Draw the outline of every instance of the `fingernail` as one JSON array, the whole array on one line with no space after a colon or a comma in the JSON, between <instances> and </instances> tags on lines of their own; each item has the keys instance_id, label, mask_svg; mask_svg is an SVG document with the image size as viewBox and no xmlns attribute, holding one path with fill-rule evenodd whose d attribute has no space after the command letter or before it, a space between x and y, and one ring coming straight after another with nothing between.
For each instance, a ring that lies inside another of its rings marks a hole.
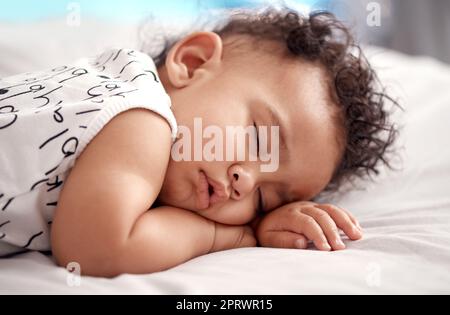
<instances>
[{"instance_id":1,"label":"fingernail","mask_svg":"<svg viewBox=\"0 0 450 315\"><path fill-rule=\"evenodd\" d=\"M306 245L304 240L300 239L299 239L295 241L295 248L300 249L305 249Z\"/></svg>"},{"instance_id":2,"label":"fingernail","mask_svg":"<svg viewBox=\"0 0 450 315\"><path fill-rule=\"evenodd\" d=\"M332 248L331 247L328 243L324 242L323 244L322 242L322 247L326 250L331 251Z\"/></svg>"},{"instance_id":3,"label":"fingernail","mask_svg":"<svg viewBox=\"0 0 450 315\"><path fill-rule=\"evenodd\" d=\"M335 242L335 244L341 247L345 247L345 245L341 239L337 239Z\"/></svg>"}]
</instances>

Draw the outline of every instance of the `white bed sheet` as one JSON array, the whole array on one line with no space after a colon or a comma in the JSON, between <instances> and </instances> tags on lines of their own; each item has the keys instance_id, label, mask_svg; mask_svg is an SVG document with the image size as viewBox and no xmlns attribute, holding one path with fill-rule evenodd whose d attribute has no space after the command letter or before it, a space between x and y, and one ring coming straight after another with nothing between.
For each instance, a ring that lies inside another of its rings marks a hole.
<instances>
[{"instance_id":1,"label":"white bed sheet","mask_svg":"<svg viewBox=\"0 0 450 315\"><path fill-rule=\"evenodd\" d=\"M345 294L450 293L450 140L450 66L425 58L415 58L379 49L369 49L368 53L382 80L387 83L406 109L405 113L396 112L395 120L404 126L400 140L402 162L398 164L403 170L399 172L384 171L376 183L371 184L364 190L351 192L328 201L350 209L358 216L365 230L365 238L360 241L347 243L348 249L340 252L326 253L311 250L305 251L258 248L233 250L200 257L166 272L137 276L125 275L112 280L83 277L80 286L71 287L67 283L68 274L65 269L56 267L51 258L38 253L30 253L0 261L0 293L119 294ZM76 32L85 32L78 40L62 47L52 44L52 48L32 41L25 45L22 40L29 37L23 29L12 38L15 28L1 26L2 32L9 32L7 37L0 36L0 76L25 70L25 66L37 68L65 62L68 56L75 57L71 46L76 45L79 53L92 53L111 41L97 39L93 40L88 27ZM35 33L45 34L53 23L32 28ZM49 50L38 58L30 52L39 48ZM126 37L114 37L114 41L130 43L130 33ZM103 39L110 29L104 27ZM96 43L90 46L82 45L87 42Z\"/></svg>"}]
</instances>

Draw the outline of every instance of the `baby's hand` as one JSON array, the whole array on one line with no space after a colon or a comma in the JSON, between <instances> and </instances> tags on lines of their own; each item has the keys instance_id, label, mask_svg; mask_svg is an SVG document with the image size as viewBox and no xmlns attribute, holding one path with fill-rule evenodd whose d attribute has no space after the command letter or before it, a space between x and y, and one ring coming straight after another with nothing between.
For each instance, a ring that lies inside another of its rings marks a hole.
<instances>
[{"instance_id":1,"label":"baby's hand","mask_svg":"<svg viewBox=\"0 0 450 315\"><path fill-rule=\"evenodd\" d=\"M308 246L308 241L312 241L317 249L325 251L338 250L345 249L345 244L343 243L338 229L343 230L346 235L352 240L358 240L362 238L362 230L358 222L353 215L346 210L327 204L318 204L310 202L297 202L281 207L266 215L259 224L257 230L257 237L261 246L279 248L289 248L306 249Z\"/></svg>"}]
</instances>

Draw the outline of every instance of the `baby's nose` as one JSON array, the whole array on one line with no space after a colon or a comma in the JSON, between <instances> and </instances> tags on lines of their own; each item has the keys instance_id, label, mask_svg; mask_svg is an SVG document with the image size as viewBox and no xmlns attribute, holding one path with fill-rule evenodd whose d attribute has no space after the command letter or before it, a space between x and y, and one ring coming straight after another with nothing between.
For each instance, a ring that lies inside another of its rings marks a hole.
<instances>
[{"instance_id":1,"label":"baby's nose","mask_svg":"<svg viewBox=\"0 0 450 315\"><path fill-rule=\"evenodd\" d=\"M247 170L241 166L237 165L233 165L235 166L230 167L228 175L229 175L232 186L231 198L237 200L244 199L247 195L253 191L255 184L255 179L250 170Z\"/></svg>"}]
</instances>

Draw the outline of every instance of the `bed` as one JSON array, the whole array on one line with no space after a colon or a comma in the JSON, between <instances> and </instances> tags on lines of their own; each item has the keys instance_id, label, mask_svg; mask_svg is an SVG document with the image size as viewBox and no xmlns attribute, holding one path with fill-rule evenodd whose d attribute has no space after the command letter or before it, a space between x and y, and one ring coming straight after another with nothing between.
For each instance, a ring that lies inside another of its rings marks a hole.
<instances>
[{"instance_id":1,"label":"bed","mask_svg":"<svg viewBox=\"0 0 450 315\"><path fill-rule=\"evenodd\" d=\"M326 253L313 250L304 251L261 248L239 249L202 256L165 272L142 276L124 275L111 280L84 277L77 281L63 268L56 267L51 257L38 253L28 253L0 261L0 294L221 294L439 294L450 294L450 66L428 58L408 56L374 47L366 49L368 56L377 69L380 77L406 110L395 112L393 118L403 128L399 142L398 171L383 170L376 182L368 184L362 189L330 197L324 200L349 209L358 216L365 231L364 240L347 243L349 249L339 252ZM70 28L60 19L32 25L0 25L0 77L64 63L77 57L98 52L107 46L117 45L137 47L136 25L118 26L85 20L79 28Z\"/></svg>"}]
</instances>

